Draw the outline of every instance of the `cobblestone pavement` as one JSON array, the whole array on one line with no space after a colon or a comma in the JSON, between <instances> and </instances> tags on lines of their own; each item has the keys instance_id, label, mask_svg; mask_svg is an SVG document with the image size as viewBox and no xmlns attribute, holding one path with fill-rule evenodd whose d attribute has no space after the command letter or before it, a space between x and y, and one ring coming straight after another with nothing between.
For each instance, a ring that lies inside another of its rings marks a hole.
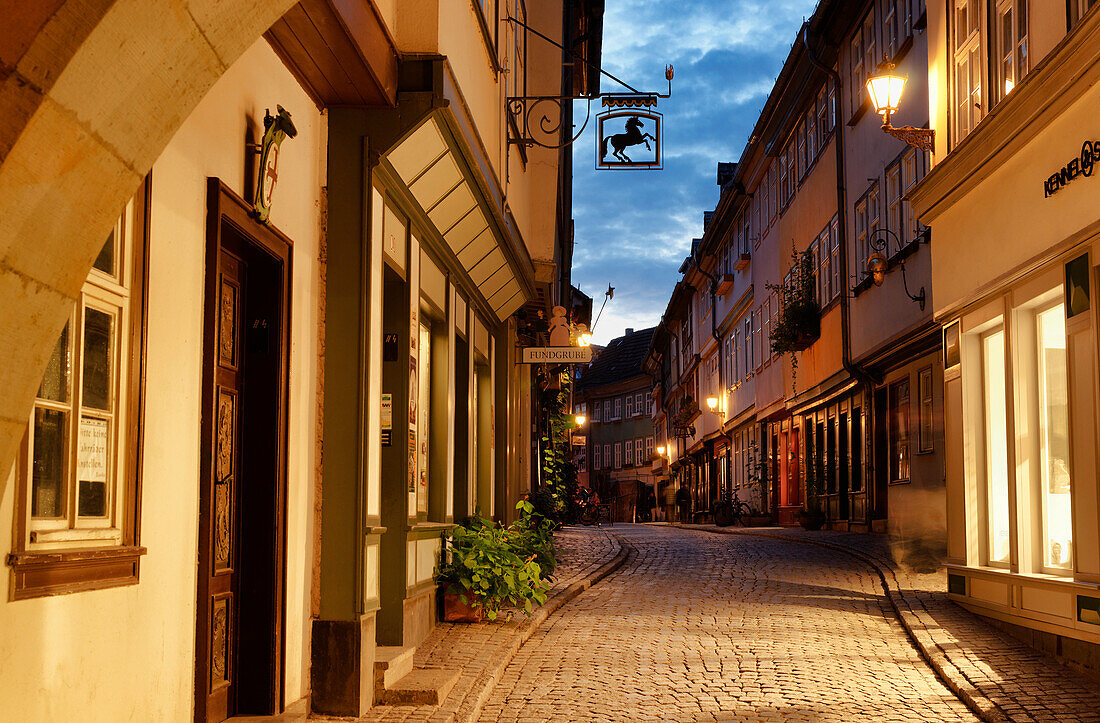
<instances>
[{"instance_id":1,"label":"cobblestone pavement","mask_svg":"<svg viewBox=\"0 0 1100 723\"><path fill-rule=\"evenodd\" d=\"M402 721L431 721L435 722L470 721L476 718L486 695L510 658L547 615L576 594L578 587L587 587L605 566L613 564L622 551L619 542L601 528L567 527L555 534L559 563L547 602L531 619L518 613L512 620L466 624L440 623L418 647L414 657L415 668L433 667L462 670L461 677L441 706L377 706L357 721L385 722Z\"/></svg>"},{"instance_id":2,"label":"cobblestone pavement","mask_svg":"<svg viewBox=\"0 0 1100 723\"><path fill-rule=\"evenodd\" d=\"M951 721L976 719L921 659L894 616L877 578L864 563L832 550L757 537L714 535L672 528L623 525L612 529L631 552L624 566L550 617L512 659L483 708L481 721Z\"/></svg>"},{"instance_id":3,"label":"cobblestone pavement","mask_svg":"<svg viewBox=\"0 0 1100 723\"><path fill-rule=\"evenodd\" d=\"M849 550L867 558L882 571L892 597L905 621L935 664L941 667L953 686L974 698L986 719L1027 723L1034 721L1100 721L1100 685L1002 631L947 599L946 570L921 570L923 560L908 546L881 535L777 528L747 530L698 525L699 529L729 534L779 537L794 541L831 545Z\"/></svg>"}]
</instances>

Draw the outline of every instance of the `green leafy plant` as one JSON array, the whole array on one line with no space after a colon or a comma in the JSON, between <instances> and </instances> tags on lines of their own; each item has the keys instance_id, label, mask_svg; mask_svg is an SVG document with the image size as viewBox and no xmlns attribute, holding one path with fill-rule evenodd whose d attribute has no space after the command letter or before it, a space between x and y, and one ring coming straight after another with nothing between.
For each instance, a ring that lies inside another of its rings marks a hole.
<instances>
[{"instance_id":1,"label":"green leafy plant","mask_svg":"<svg viewBox=\"0 0 1100 723\"><path fill-rule=\"evenodd\" d=\"M543 605L550 583L538 558L554 563L552 536L535 517L532 509L524 517L525 522L505 528L492 521L476 516L455 527L450 533L446 557L435 570L436 581L445 584L445 592L458 595L463 603L482 610L488 619L495 621L503 606L513 606L530 615L535 604Z\"/></svg>"},{"instance_id":2,"label":"green leafy plant","mask_svg":"<svg viewBox=\"0 0 1100 723\"><path fill-rule=\"evenodd\" d=\"M790 354L792 366L792 390L795 384L798 360L794 353L807 349L820 335L821 308L815 297L815 279L812 253L808 250L801 253L792 250L792 267L782 284L767 284L767 289L778 292L780 299L780 311L777 323L773 326L770 336L771 350L777 354Z\"/></svg>"},{"instance_id":3,"label":"green leafy plant","mask_svg":"<svg viewBox=\"0 0 1100 723\"><path fill-rule=\"evenodd\" d=\"M539 513L534 505L527 501L520 501L515 508L521 512L520 518L508 528L508 540L521 558L534 560L539 565L542 578L552 580L557 564L553 535L556 530L560 529L560 524L554 520Z\"/></svg>"},{"instance_id":4,"label":"green leafy plant","mask_svg":"<svg viewBox=\"0 0 1100 723\"><path fill-rule=\"evenodd\" d=\"M695 432L694 427L692 423L699 414L700 410L698 403L689 394L681 399L679 409L672 418L671 425L676 436L692 436Z\"/></svg>"},{"instance_id":5,"label":"green leafy plant","mask_svg":"<svg viewBox=\"0 0 1100 723\"><path fill-rule=\"evenodd\" d=\"M575 518L576 511L573 507L577 484L577 471L572 459L571 433L576 427L575 418L570 407L572 381L568 373L558 373L546 386L540 397L541 420L540 453L541 473L538 487L531 499L540 514L559 523Z\"/></svg>"}]
</instances>

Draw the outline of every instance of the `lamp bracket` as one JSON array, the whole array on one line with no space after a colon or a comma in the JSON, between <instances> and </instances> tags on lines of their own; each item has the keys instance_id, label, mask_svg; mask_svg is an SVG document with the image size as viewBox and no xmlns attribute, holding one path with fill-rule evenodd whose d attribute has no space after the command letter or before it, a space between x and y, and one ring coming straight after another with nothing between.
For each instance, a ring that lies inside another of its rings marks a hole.
<instances>
[{"instance_id":1,"label":"lamp bracket","mask_svg":"<svg viewBox=\"0 0 1100 723\"><path fill-rule=\"evenodd\" d=\"M933 152L934 148L935 130L910 126L895 127L891 125L887 116L882 126L882 131L897 138L908 145L924 151Z\"/></svg>"},{"instance_id":2,"label":"lamp bracket","mask_svg":"<svg viewBox=\"0 0 1100 723\"><path fill-rule=\"evenodd\" d=\"M884 255L888 259L890 255L888 247L889 237L893 237L899 251L903 248L901 241L897 234L887 228L879 228L874 230L868 239L869 246L877 252ZM913 301L919 303L921 311L925 311L926 301L926 294L925 287L921 287L918 294L914 296L908 289L904 260L897 263L901 267L904 293ZM930 132L926 129L915 129Z\"/></svg>"}]
</instances>

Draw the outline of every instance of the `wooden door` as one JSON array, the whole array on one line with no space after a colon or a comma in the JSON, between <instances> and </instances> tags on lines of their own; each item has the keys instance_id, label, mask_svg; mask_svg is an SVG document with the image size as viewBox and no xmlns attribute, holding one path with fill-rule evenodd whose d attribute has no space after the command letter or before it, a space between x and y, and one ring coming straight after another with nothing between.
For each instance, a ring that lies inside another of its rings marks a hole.
<instances>
[{"instance_id":1,"label":"wooden door","mask_svg":"<svg viewBox=\"0 0 1100 723\"><path fill-rule=\"evenodd\" d=\"M238 506L241 479L240 424L245 363L241 329L241 318L246 294L244 261L222 249L218 255L217 346L214 374L215 427L213 476L206 485L213 490L206 500L202 516L208 521L200 531L200 545L205 553L206 564L200 564L200 589L205 586L205 598L201 603L200 617L206 618L206 629L201 633L208 646L203 668L195 672L208 680L205 705L205 721L218 722L236 713L234 686L236 678L234 661L237 621L240 516Z\"/></svg>"},{"instance_id":2,"label":"wooden door","mask_svg":"<svg viewBox=\"0 0 1100 723\"><path fill-rule=\"evenodd\" d=\"M283 707L283 655L286 470L285 462L290 246L286 238L252 220L245 203L214 179L210 183L204 342L202 440L200 477L195 666L195 720L201 723L218 723L233 715L274 715Z\"/></svg>"}]
</instances>

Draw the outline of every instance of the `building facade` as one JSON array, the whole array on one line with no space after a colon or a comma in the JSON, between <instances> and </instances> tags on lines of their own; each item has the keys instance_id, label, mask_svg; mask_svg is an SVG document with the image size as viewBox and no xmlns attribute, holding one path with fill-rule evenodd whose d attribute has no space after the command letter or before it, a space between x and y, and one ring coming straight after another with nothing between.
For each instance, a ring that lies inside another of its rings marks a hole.
<instances>
[{"instance_id":1,"label":"building facade","mask_svg":"<svg viewBox=\"0 0 1100 723\"><path fill-rule=\"evenodd\" d=\"M1097 315L1095 302L1098 218L1092 169L1097 158L1096 75L1100 70L1100 16L1090 2L959 2L951 8L928 5L929 100L936 147L932 172L909 194L916 216L932 229L932 275L935 318L943 328L949 594L965 608L997 620L1041 647L1095 668L1100 637L1100 532L1098 528L1097 425ZM903 104L924 102L907 91Z\"/></svg>"},{"instance_id":2,"label":"building facade","mask_svg":"<svg viewBox=\"0 0 1100 723\"><path fill-rule=\"evenodd\" d=\"M660 375L658 429L670 450L671 466L680 469L694 490L696 511L704 515L721 495L733 492L783 525L795 524L803 507L818 505L832 528L889 531L923 548L944 545L942 401L938 327L932 316L928 232L911 211L904 195L928 172L929 156L882 132L863 85L888 62L907 75L915 94L926 88L927 16L920 1L821 2L800 31L737 163L718 163L719 203L705 215L703 238L695 240L656 336L647 368ZM814 305L812 324L792 324L785 312L795 301ZM919 127L928 125L927 109L915 104L900 111L899 120ZM868 266L877 253L887 265L878 286ZM776 353L773 340L800 338L797 348ZM683 401L690 396L699 411L693 420Z\"/></svg>"},{"instance_id":3,"label":"building facade","mask_svg":"<svg viewBox=\"0 0 1100 723\"><path fill-rule=\"evenodd\" d=\"M582 373L574 393L574 404L585 411L587 422L585 433L583 480L588 487L596 491L603 501L612 504L615 521L635 521L633 510L643 486L656 492L659 479L653 474L652 461L656 443L652 424L651 378L642 371L641 363L650 345L653 328L638 330L627 329L625 335L609 342Z\"/></svg>"},{"instance_id":4,"label":"building facade","mask_svg":"<svg viewBox=\"0 0 1100 723\"><path fill-rule=\"evenodd\" d=\"M5 351L0 393L0 519L12 526L0 620L2 707L14 720L220 720L239 714L272 715L289 709L358 716L377 702L375 661L416 646L436 622L434 569L445 530L475 509L504 522L532 481L532 369L517 362L518 317L571 303L570 151L540 146L508 110L510 99L597 93L589 65L562 62L567 51L598 65L603 3L328 2L231 4L127 3L96 11L68 1L19 9L0 68L6 114L0 134L0 185L9 191L0 212Z\"/></svg>"}]
</instances>

